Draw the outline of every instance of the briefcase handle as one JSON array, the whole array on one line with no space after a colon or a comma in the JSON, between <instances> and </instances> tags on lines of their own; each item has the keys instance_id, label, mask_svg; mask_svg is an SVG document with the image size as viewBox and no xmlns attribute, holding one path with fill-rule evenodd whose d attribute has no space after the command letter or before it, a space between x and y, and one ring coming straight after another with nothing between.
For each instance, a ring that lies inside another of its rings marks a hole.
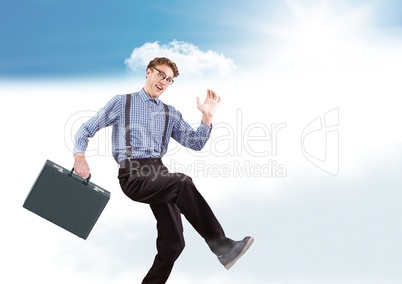
<instances>
[{"instance_id":1,"label":"briefcase handle","mask_svg":"<svg viewBox=\"0 0 402 284\"><path fill-rule=\"evenodd\" d=\"M86 185L89 183L91 176L91 175L90 173L87 179L84 180L86 181L82 182ZM73 167L69 174L70 178L71 177L74 171L74 167Z\"/></svg>"}]
</instances>

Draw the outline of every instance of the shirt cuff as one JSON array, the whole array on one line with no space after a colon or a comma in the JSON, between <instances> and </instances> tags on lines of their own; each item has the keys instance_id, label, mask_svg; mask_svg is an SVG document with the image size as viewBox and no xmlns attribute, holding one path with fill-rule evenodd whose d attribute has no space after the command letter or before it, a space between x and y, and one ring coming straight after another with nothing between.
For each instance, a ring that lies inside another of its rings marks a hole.
<instances>
[{"instance_id":1,"label":"shirt cuff","mask_svg":"<svg viewBox=\"0 0 402 284\"><path fill-rule=\"evenodd\" d=\"M74 148L73 151L73 155L74 157L77 153L81 153L85 155L85 150L80 149L78 148Z\"/></svg>"},{"instance_id":2,"label":"shirt cuff","mask_svg":"<svg viewBox=\"0 0 402 284\"><path fill-rule=\"evenodd\" d=\"M206 125L201 121L198 131L201 133L201 136L208 137L209 137L210 134L212 129L212 124L209 126Z\"/></svg>"},{"instance_id":3,"label":"shirt cuff","mask_svg":"<svg viewBox=\"0 0 402 284\"><path fill-rule=\"evenodd\" d=\"M212 128L212 124L209 126L205 125L201 120L200 127L204 129L202 130L211 130Z\"/></svg>"}]
</instances>

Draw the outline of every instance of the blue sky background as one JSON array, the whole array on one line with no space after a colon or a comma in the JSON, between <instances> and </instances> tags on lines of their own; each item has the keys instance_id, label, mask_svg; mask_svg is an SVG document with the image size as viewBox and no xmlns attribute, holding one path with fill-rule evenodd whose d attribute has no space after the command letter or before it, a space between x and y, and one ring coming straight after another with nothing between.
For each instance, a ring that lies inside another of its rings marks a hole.
<instances>
[{"instance_id":1,"label":"blue sky background","mask_svg":"<svg viewBox=\"0 0 402 284\"><path fill-rule=\"evenodd\" d=\"M286 1L206 1L153 1L149 2L127 1L67 1L46 0L14 1L4 0L1 5L0 18L0 36L1 40L0 53L0 77L67 76L88 76L107 75L118 76L125 72L124 58L128 57L134 47L140 46L147 42L159 41L166 44L174 39L192 43L202 50L217 50L230 58L235 58L238 63L258 62L259 54L252 51L252 46L275 40L261 33L261 27L278 19L289 19L289 12L286 8ZM335 10L342 6L347 12L347 6L352 5L372 3L376 14L370 23L376 27L387 27L400 26L402 19L400 1L393 0L379 1L354 1L331 2L331 9ZM307 7L316 5L316 1L300 1Z\"/></svg>"},{"instance_id":2,"label":"blue sky background","mask_svg":"<svg viewBox=\"0 0 402 284\"><path fill-rule=\"evenodd\" d=\"M160 41L166 43L176 39L193 43L203 49L214 49L224 43L222 52L234 49L229 47L242 42L242 34L249 31L238 29L240 18L239 11L249 10L250 16L256 12L253 8L258 2L251 1L246 5L240 1L231 2L229 8L227 2L215 2L164 1L144 2L122 1L117 1L22 1L6 1L1 10L1 67L0 71L2 76L63 76L109 74L120 74L125 71L124 60L131 52L133 48L148 42Z\"/></svg>"},{"instance_id":3,"label":"blue sky background","mask_svg":"<svg viewBox=\"0 0 402 284\"><path fill-rule=\"evenodd\" d=\"M87 154L94 182L111 191L112 198L88 239L83 241L22 208L23 202L45 160L50 159L67 168L72 165L72 138L80 124L94 114L114 95L137 91L143 86L145 65L153 56L164 55L175 58L181 74L163 95L162 100L180 110L187 121L196 127L201 116L196 108L196 97L204 97L206 88L214 88L223 98L215 118L211 139L200 153L181 148L172 140L163 162L173 170L189 174L218 217L230 238L240 239L249 234L257 239L249 251L229 272L223 268L191 226L184 220L186 247L176 264L168 283L181 284L251 283L256 284L389 284L402 283L402 229L400 223L402 197L400 171L402 167L402 140L400 107L402 63L402 2L397 0L339 1L172 1L168 2L15 0L0 2L0 97L2 128L0 172L4 174L0 211L2 230L0 248L3 266L0 283L139 283L151 264L155 253L155 222L149 207L128 200L118 186L116 166L111 154L110 129L101 130L90 142ZM287 175L280 177L273 168L270 176L263 175L271 161L285 168ZM283 126L275 139L267 136L279 125ZM238 166L255 166L240 174Z\"/></svg>"}]
</instances>

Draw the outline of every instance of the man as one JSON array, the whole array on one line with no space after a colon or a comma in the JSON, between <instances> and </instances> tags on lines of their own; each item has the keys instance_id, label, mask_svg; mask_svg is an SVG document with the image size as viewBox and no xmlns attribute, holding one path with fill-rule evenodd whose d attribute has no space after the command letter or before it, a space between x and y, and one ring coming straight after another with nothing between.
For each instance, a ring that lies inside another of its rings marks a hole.
<instances>
[{"instance_id":1,"label":"man","mask_svg":"<svg viewBox=\"0 0 402 284\"><path fill-rule=\"evenodd\" d=\"M88 142L88 138L93 137L98 130L104 127L113 126L112 139L113 145L112 149L113 155L120 167L118 176L121 188L128 197L135 201L149 204L157 221L157 254L151 268L142 283L165 283L169 277L175 261L185 247L181 217L181 213L205 240L209 247L226 269L230 268L251 245L253 241L253 237L246 237L240 241L234 241L226 237L224 231L207 203L196 188L190 177L180 173L169 173L168 169L163 165L161 158L166 153L170 136L181 144L194 150L201 150L204 146L208 139L212 128L212 118L221 99L213 90L207 90L206 100L202 103L197 97L197 105L202 114L202 120L196 131L183 119L180 113L174 107L163 104L159 98L174 81L179 74L176 64L167 58L161 57L151 61L147 67L145 85L139 92L127 95L118 95L113 98L93 117L81 126L75 137L74 160L74 168L77 174L85 178L89 176L90 170L84 155Z\"/></svg>"}]
</instances>

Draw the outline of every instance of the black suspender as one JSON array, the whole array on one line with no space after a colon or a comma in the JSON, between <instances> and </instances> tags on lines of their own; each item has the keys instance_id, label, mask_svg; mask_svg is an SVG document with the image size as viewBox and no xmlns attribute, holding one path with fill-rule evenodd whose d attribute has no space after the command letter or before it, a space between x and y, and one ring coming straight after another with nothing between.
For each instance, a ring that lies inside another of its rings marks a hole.
<instances>
[{"instance_id":1,"label":"black suspender","mask_svg":"<svg viewBox=\"0 0 402 284\"><path fill-rule=\"evenodd\" d=\"M165 111L165 122L164 131L162 139L161 150L161 158L163 155L163 153L165 149L166 136L167 132L168 125L169 119L169 109L167 105L163 103Z\"/></svg>"},{"instance_id":2,"label":"black suspender","mask_svg":"<svg viewBox=\"0 0 402 284\"><path fill-rule=\"evenodd\" d=\"M131 98L132 94L128 94L127 96L126 94L125 115L125 131L126 149L127 159L131 159L132 157L132 148L130 138L130 120ZM163 153L165 149L166 136L167 132L169 117L169 109L167 105L163 103L165 111L165 123L161 147L161 158L163 155Z\"/></svg>"},{"instance_id":3,"label":"black suspender","mask_svg":"<svg viewBox=\"0 0 402 284\"><path fill-rule=\"evenodd\" d=\"M126 95L125 115L125 131L126 149L127 159L131 159L132 157L132 149L130 139L130 122L129 124L130 118L131 98L131 94L127 94L129 95Z\"/></svg>"}]
</instances>

